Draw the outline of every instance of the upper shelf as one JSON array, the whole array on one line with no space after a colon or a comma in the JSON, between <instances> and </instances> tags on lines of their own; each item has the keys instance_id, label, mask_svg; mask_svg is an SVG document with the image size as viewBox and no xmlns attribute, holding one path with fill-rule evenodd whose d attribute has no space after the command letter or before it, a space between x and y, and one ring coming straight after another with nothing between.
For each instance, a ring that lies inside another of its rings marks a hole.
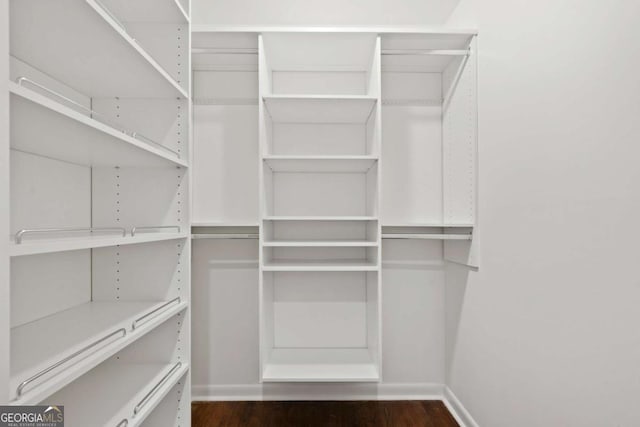
<instances>
[{"instance_id":1,"label":"upper shelf","mask_svg":"<svg viewBox=\"0 0 640 427\"><path fill-rule=\"evenodd\" d=\"M187 93L170 76L125 30L114 16L94 0L21 0L10 2L11 23L10 35L12 55L71 87L92 97L122 97L145 98L188 97Z\"/></svg>"},{"instance_id":2,"label":"upper shelf","mask_svg":"<svg viewBox=\"0 0 640 427\"><path fill-rule=\"evenodd\" d=\"M265 105L273 121L279 123L365 123L369 118L377 101L377 97L367 96L351 96L345 95L341 96L323 95L270 95L263 97Z\"/></svg>"},{"instance_id":3,"label":"upper shelf","mask_svg":"<svg viewBox=\"0 0 640 427\"><path fill-rule=\"evenodd\" d=\"M189 18L188 14L183 6L181 0L138 0L134 1L128 0L100 0L109 10L125 22L171 23L189 23Z\"/></svg>"},{"instance_id":4,"label":"upper shelf","mask_svg":"<svg viewBox=\"0 0 640 427\"><path fill-rule=\"evenodd\" d=\"M133 236L109 236L105 235L99 236L86 236L75 238L41 239L30 241L25 241L19 244L13 242L9 244L9 250L10 256L22 256L67 251L97 248L125 245L148 243L187 238L188 234L184 232L178 233L158 233L140 234Z\"/></svg>"},{"instance_id":5,"label":"upper shelf","mask_svg":"<svg viewBox=\"0 0 640 427\"><path fill-rule=\"evenodd\" d=\"M13 82L7 82L11 93L11 148L78 164L93 166L160 166L173 165L187 167L188 164L169 151L143 142L59 103ZM56 135L56 144L47 143L47 135Z\"/></svg>"},{"instance_id":6,"label":"upper shelf","mask_svg":"<svg viewBox=\"0 0 640 427\"><path fill-rule=\"evenodd\" d=\"M267 216L263 218L266 221L373 221L378 219L374 216L283 216L277 215L279 216Z\"/></svg>"}]
</instances>

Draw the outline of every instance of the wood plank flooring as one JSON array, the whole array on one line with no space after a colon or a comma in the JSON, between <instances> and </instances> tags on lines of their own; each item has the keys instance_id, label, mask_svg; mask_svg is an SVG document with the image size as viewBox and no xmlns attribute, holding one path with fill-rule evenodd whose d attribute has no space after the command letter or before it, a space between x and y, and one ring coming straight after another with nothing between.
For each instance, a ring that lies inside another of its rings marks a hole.
<instances>
[{"instance_id":1,"label":"wood plank flooring","mask_svg":"<svg viewBox=\"0 0 640 427\"><path fill-rule=\"evenodd\" d=\"M192 427L272 427L313 427L317 426L346 427L364 426L405 427L460 427L441 401L350 401L260 402L192 402Z\"/></svg>"}]
</instances>

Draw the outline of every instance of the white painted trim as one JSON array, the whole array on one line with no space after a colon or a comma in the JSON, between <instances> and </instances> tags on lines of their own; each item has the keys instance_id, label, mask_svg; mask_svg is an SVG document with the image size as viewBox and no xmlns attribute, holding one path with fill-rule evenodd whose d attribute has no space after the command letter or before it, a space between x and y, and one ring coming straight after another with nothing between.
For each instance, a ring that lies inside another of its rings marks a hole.
<instances>
[{"instance_id":1,"label":"white painted trim","mask_svg":"<svg viewBox=\"0 0 640 427\"><path fill-rule=\"evenodd\" d=\"M479 424L475 421L471 415L467 410L462 404L449 387L445 386L442 400L445 405L449 411L453 416L461 427L479 427Z\"/></svg>"},{"instance_id":2,"label":"white painted trim","mask_svg":"<svg viewBox=\"0 0 640 427\"><path fill-rule=\"evenodd\" d=\"M356 383L352 384L336 383L330 384L294 383L262 383L264 384L214 385L193 385L192 390L192 401L240 401L289 400L443 400L444 385L437 383L406 383L384 384L368 384Z\"/></svg>"},{"instance_id":3,"label":"white painted trim","mask_svg":"<svg viewBox=\"0 0 640 427\"><path fill-rule=\"evenodd\" d=\"M394 33L419 33L439 35L465 35L474 36L478 34L478 30L473 28L424 27L422 26L361 26L307 26L303 27L295 26L226 26L202 24L192 24L191 29L193 33L226 32L262 33L269 32L294 32L298 33L313 32L336 33L375 33L379 34Z\"/></svg>"}]
</instances>

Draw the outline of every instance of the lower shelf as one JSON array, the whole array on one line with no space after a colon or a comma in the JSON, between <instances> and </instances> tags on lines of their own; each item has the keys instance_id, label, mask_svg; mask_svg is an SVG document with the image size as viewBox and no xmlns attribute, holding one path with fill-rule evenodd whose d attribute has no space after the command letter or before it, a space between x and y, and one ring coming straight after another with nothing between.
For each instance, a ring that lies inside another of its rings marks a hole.
<instances>
[{"instance_id":1,"label":"lower shelf","mask_svg":"<svg viewBox=\"0 0 640 427\"><path fill-rule=\"evenodd\" d=\"M46 399L44 404L64 405L66 424L72 426L136 426L142 423L164 397L188 370L188 364L143 363L129 364L111 360L97 367L68 386Z\"/></svg>"},{"instance_id":2,"label":"lower shelf","mask_svg":"<svg viewBox=\"0 0 640 427\"><path fill-rule=\"evenodd\" d=\"M280 260L266 261L263 267L263 271L377 271L379 266L373 261L359 259L351 260L347 259L331 260Z\"/></svg>"},{"instance_id":3,"label":"lower shelf","mask_svg":"<svg viewBox=\"0 0 640 427\"><path fill-rule=\"evenodd\" d=\"M176 299L169 302L90 302L11 329L11 398L15 404L32 404L58 390L171 317L185 309L187 304Z\"/></svg>"},{"instance_id":4,"label":"lower shelf","mask_svg":"<svg viewBox=\"0 0 640 427\"><path fill-rule=\"evenodd\" d=\"M380 378L378 366L372 358L369 350L365 348L349 349L326 349L322 348L314 349L307 348L303 349L290 349L276 348L271 351L269 358L263 369L262 380L266 382L378 382Z\"/></svg>"}]
</instances>

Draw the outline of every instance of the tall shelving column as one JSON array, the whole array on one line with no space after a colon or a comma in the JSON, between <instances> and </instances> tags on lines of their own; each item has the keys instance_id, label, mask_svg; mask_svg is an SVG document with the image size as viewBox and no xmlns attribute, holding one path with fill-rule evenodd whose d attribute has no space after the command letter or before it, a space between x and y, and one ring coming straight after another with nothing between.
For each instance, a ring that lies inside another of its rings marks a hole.
<instances>
[{"instance_id":1,"label":"tall shelving column","mask_svg":"<svg viewBox=\"0 0 640 427\"><path fill-rule=\"evenodd\" d=\"M381 376L381 238L379 213L381 113L380 41L376 34L353 33L263 33L259 39L259 59L260 219L259 246L260 356L261 380L269 382L310 382L379 381Z\"/></svg>"},{"instance_id":2,"label":"tall shelving column","mask_svg":"<svg viewBox=\"0 0 640 427\"><path fill-rule=\"evenodd\" d=\"M10 198L9 181L9 94L5 82L0 94L0 201L0 229L8 230L10 221L9 204L5 202ZM0 240L0 340L4 343L9 342L10 332L10 275L9 268L10 262L7 238ZM5 1L0 8L0 54L3 58L7 58L9 54L9 14L8 5ZM0 350L0 384L8 384L10 373L9 361L10 349L8 345L3 345ZM4 62L0 72L0 81L7 82L9 78L9 69L8 62ZM0 404L6 404L8 400L8 390L3 388L4 392L0 393Z\"/></svg>"},{"instance_id":3,"label":"tall shelving column","mask_svg":"<svg viewBox=\"0 0 640 427\"><path fill-rule=\"evenodd\" d=\"M190 198L189 177L190 155L190 24L188 0L143 0L133 4L116 0L11 0L2 11L2 19L10 14L10 48L4 52L10 65L9 73L0 75L8 83L0 111L0 117L7 118L2 108L9 107L11 135L2 135L0 163L9 162L11 173L8 190L1 179L2 219L6 233L0 249L1 262L10 264L11 280L1 278L3 302L8 319L0 321L10 361L0 355L0 378L10 394L0 399L11 404L65 405L65 420L69 425L168 426L190 425Z\"/></svg>"}]
</instances>

